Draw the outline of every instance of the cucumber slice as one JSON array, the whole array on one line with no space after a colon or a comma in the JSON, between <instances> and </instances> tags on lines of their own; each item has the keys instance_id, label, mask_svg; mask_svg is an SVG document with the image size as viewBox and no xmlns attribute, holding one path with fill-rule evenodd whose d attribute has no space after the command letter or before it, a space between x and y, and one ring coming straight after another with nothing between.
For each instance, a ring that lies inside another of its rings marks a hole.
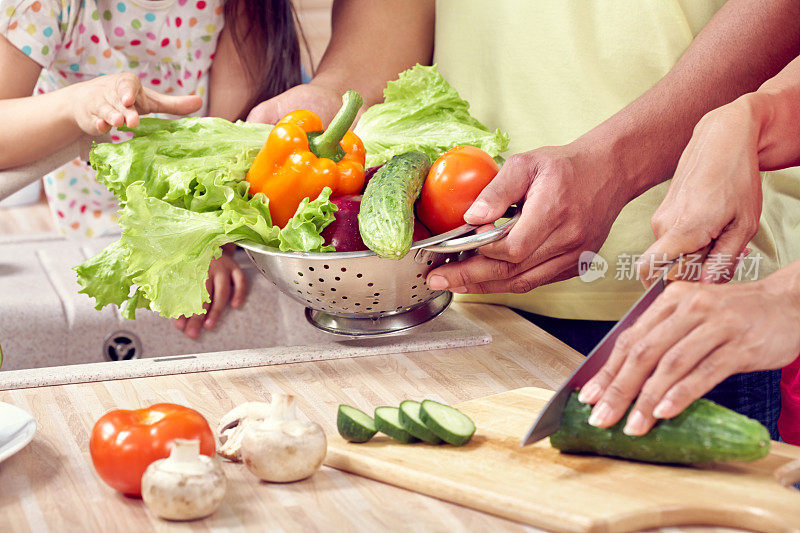
<instances>
[{"instance_id":1,"label":"cucumber slice","mask_svg":"<svg viewBox=\"0 0 800 533\"><path fill-rule=\"evenodd\" d=\"M456 446L462 446L469 442L476 429L472 420L461 412L454 408L432 400L424 400L421 405L420 414L420 419L434 434L449 444Z\"/></svg>"},{"instance_id":2,"label":"cucumber slice","mask_svg":"<svg viewBox=\"0 0 800 533\"><path fill-rule=\"evenodd\" d=\"M360 443L366 442L372 438L377 432L374 421L370 416L358 409L347 405L340 405L338 409L337 418L337 428L341 436L349 442Z\"/></svg>"},{"instance_id":3,"label":"cucumber slice","mask_svg":"<svg viewBox=\"0 0 800 533\"><path fill-rule=\"evenodd\" d=\"M376 428L390 437L402 443L407 444L418 440L403 428L399 420L399 409L395 407L383 406L375 409L374 419Z\"/></svg>"},{"instance_id":4,"label":"cucumber slice","mask_svg":"<svg viewBox=\"0 0 800 533\"><path fill-rule=\"evenodd\" d=\"M420 415L421 403L414 401L409 400L401 402L399 410L399 421L403 428L414 437L431 444L438 444L443 441L429 430L425 424L420 420Z\"/></svg>"}]
</instances>

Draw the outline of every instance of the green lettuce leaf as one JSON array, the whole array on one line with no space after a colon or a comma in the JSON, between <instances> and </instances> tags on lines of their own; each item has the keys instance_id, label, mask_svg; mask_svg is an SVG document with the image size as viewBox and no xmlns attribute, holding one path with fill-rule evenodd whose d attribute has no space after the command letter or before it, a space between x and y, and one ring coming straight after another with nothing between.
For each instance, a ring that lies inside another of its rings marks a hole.
<instances>
[{"instance_id":1,"label":"green lettuce leaf","mask_svg":"<svg viewBox=\"0 0 800 533\"><path fill-rule=\"evenodd\" d=\"M145 118L134 132L135 138L124 143L94 145L90 160L98 175L98 180L108 186L120 200L121 238L76 268L82 292L94 297L98 310L108 304L119 306L125 318L134 318L136 308L148 308L168 318L203 313L203 304L210 301L206 283L210 261L221 255L223 245L244 239L289 251L314 252L326 250L320 232L333 221L336 208L329 198L332 192L328 187L313 201L306 199L283 229L272 225L266 196L260 193L250 197L245 175L272 126L258 124L232 123L221 119L197 118L170 120Z\"/></svg>"},{"instance_id":2,"label":"green lettuce leaf","mask_svg":"<svg viewBox=\"0 0 800 533\"><path fill-rule=\"evenodd\" d=\"M354 131L363 141L367 154L366 165L370 167L382 164L396 155L412 150L417 150L427 154L433 162L445 151L456 145L472 145L480 148L496 158L508 148L509 136L499 130L491 131L469 114L469 105L441 75L435 65L430 67L418 65L398 75L398 80L389 82L384 92L385 101L369 108L361 117Z\"/></svg>"}]
</instances>

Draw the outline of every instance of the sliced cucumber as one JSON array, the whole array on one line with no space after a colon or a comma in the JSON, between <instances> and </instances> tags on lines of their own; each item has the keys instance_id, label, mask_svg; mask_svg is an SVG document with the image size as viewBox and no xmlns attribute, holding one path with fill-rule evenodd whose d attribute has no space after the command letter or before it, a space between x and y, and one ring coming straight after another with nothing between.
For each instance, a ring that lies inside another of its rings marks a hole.
<instances>
[{"instance_id":1,"label":"sliced cucumber","mask_svg":"<svg viewBox=\"0 0 800 533\"><path fill-rule=\"evenodd\" d=\"M341 436L346 440L350 442L359 443L367 442L375 435L377 431L374 420L370 416L358 409L347 405L340 405L338 410L337 419L337 428Z\"/></svg>"},{"instance_id":2,"label":"sliced cucumber","mask_svg":"<svg viewBox=\"0 0 800 533\"><path fill-rule=\"evenodd\" d=\"M383 406L375 409L374 419L376 428L390 437L400 442L405 444L413 442L417 440L414 436L404 429L399 420L399 409L395 407Z\"/></svg>"},{"instance_id":3,"label":"sliced cucumber","mask_svg":"<svg viewBox=\"0 0 800 533\"><path fill-rule=\"evenodd\" d=\"M420 419L420 415L421 403L410 400L401 402L399 410L399 422L405 430L413 436L423 441L433 444L438 444L443 441L433 433Z\"/></svg>"},{"instance_id":4,"label":"sliced cucumber","mask_svg":"<svg viewBox=\"0 0 800 533\"><path fill-rule=\"evenodd\" d=\"M461 412L454 408L432 400L424 400L421 405L420 414L420 418L427 428L444 441L455 446L462 446L469 442L476 429L472 420Z\"/></svg>"}]
</instances>

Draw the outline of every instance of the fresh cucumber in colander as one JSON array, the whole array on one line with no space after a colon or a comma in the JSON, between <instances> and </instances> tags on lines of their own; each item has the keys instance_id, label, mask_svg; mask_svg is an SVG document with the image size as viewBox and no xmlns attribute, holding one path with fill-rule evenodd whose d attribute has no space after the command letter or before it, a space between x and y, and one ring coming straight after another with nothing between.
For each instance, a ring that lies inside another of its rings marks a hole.
<instances>
[{"instance_id":1,"label":"fresh cucumber in colander","mask_svg":"<svg viewBox=\"0 0 800 533\"><path fill-rule=\"evenodd\" d=\"M431 400L424 400L421 405L420 418L431 432L444 441L454 446L463 446L469 442L476 429L474 422L464 414L453 407Z\"/></svg>"},{"instance_id":2,"label":"fresh cucumber in colander","mask_svg":"<svg viewBox=\"0 0 800 533\"><path fill-rule=\"evenodd\" d=\"M414 228L414 204L420 193L430 167L430 160L427 155L416 151L411 151L395 156L379 169L370 180L364 192L358 217L360 234L365 245L381 257L392 259L401 259L408 253L412 244Z\"/></svg>"}]
</instances>

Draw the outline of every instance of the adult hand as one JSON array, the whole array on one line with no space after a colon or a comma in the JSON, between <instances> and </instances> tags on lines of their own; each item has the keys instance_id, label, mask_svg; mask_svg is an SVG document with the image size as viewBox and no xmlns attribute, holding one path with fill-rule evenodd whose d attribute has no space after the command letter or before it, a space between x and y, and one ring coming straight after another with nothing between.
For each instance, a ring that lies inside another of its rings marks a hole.
<instances>
[{"instance_id":1,"label":"adult hand","mask_svg":"<svg viewBox=\"0 0 800 533\"><path fill-rule=\"evenodd\" d=\"M732 278L744 248L757 231L762 205L762 193L757 146L757 130L748 116L748 107L738 101L708 113L697 125L693 136L682 155L666 197L653 216L651 222L656 242L648 248L638 261L640 279L647 285L657 277L658 272L651 269L662 261L675 259L683 254L690 254L714 242L699 271L691 274L691 280L705 282L727 282Z\"/></svg>"},{"instance_id":2,"label":"adult hand","mask_svg":"<svg viewBox=\"0 0 800 533\"><path fill-rule=\"evenodd\" d=\"M800 300L797 288L800 283L800 261L760 281L727 285L714 285L675 281L633 325L621 334L607 363L582 389L579 398L584 403L595 404L588 423L600 427L610 427L621 419L635 397L635 404L624 428L625 434L637 436L647 433L657 419L672 418L729 376L734 374L782 367L794 360L800 350L800 336L796 327L800 319Z\"/></svg>"},{"instance_id":3,"label":"adult hand","mask_svg":"<svg viewBox=\"0 0 800 533\"><path fill-rule=\"evenodd\" d=\"M289 112L301 109L313 111L319 115L324 124L328 124L342 104L342 93L323 85L312 84L298 85L254 107L247 117L247 122L259 122L269 124L275 124Z\"/></svg>"},{"instance_id":4,"label":"adult hand","mask_svg":"<svg viewBox=\"0 0 800 533\"><path fill-rule=\"evenodd\" d=\"M499 219L510 205L523 201L521 218L504 239L480 248L481 254L462 262L450 263L433 270L427 277L428 286L434 290L448 289L460 293L527 292L540 285L576 276L579 255L585 250L597 251L608 236L612 223L631 196L620 179L604 178L612 174L610 167L587 150L583 150L573 145L545 147L510 157L493 180L482 192L464 216L466 222L476 225L490 224Z\"/></svg>"},{"instance_id":5,"label":"adult hand","mask_svg":"<svg viewBox=\"0 0 800 533\"><path fill-rule=\"evenodd\" d=\"M233 258L234 247L225 247L221 257L212 260L209 269L209 276L206 282L206 286L211 298L210 302L203 305L207 312L202 315L194 315L188 318L183 316L173 320L176 328L183 331L188 337L193 339L199 336L202 328L209 329L214 328L230 300L231 307L238 308L244 302L247 288L247 280L242 270Z\"/></svg>"}]
</instances>

